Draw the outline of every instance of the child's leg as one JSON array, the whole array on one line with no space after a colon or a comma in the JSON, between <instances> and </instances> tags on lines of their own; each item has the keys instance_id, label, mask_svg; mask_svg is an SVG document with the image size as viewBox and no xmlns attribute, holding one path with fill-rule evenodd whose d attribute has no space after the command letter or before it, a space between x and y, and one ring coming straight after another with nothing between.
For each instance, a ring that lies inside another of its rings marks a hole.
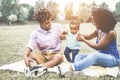
<instances>
[{"instance_id":1,"label":"child's leg","mask_svg":"<svg viewBox=\"0 0 120 80\"><path fill-rule=\"evenodd\" d=\"M74 62L75 56L78 54L79 50L80 49L73 49L72 52L72 62Z\"/></svg>"},{"instance_id":2,"label":"child's leg","mask_svg":"<svg viewBox=\"0 0 120 80\"><path fill-rule=\"evenodd\" d=\"M65 56L68 62L71 62L70 54L71 50L67 47L66 46L64 53Z\"/></svg>"}]
</instances>

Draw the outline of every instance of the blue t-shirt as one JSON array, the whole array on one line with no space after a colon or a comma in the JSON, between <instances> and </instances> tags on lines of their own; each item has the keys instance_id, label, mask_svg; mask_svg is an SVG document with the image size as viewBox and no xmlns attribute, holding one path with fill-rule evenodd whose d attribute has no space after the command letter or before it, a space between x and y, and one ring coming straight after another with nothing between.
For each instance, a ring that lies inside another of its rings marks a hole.
<instances>
[{"instance_id":1,"label":"blue t-shirt","mask_svg":"<svg viewBox=\"0 0 120 80\"><path fill-rule=\"evenodd\" d=\"M114 40L106 46L106 49L100 49L99 51L100 53L109 54L113 55L115 58L119 58L119 55L116 42L116 39ZM100 42L99 41L98 38L97 36L96 43ZM97 33L98 33L98 32L97 31Z\"/></svg>"}]
</instances>

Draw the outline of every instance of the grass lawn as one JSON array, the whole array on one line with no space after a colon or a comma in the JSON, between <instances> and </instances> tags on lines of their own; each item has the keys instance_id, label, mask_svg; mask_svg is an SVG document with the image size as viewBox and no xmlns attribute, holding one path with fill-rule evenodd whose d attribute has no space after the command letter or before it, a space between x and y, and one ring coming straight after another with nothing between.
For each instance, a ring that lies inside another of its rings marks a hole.
<instances>
[{"instance_id":1,"label":"grass lawn","mask_svg":"<svg viewBox=\"0 0 120 80\"><path fill-rule=\"evenodd\" d=\"M0 24L0 66L4 65L5 64L12 63L23 59L23 55L24 53L25 47L29 39L31 33L34 29L38 27L38 25L36 24L32 24L28 25L29 24L25 25L15 25L7 26L3 25L2 27ZM51 73L49 73L37 78L29 79L26 78L23 73L11 71L7 70L8 71L0 70L0 80L120 80L120 75L116 78L110 76L106 76L98 78L94 77L90 77L82 75L82 74L78 76L74 76L71 78L61 78L57 75L59 74ZM90 23L86 23L88 24L81 24L80 32L82 33L89 34L94 28L92 24ZM89 53L95 51L86 45L87 44L81 43L81 44L81 48L80 52L83 53ZM117 37L118 43L118 49L120 53L120 31L119 33L120 29L120 24L119 22L116 26L116 28L118 39ZM63 29L67 29L68 28L68 24L64 23L62 24L61 24L63 28ZM62 50L64 50L64 42L66 41L63 41L63 46ZM93 39L92 41L94 41Z\"/></svg>"}]
</instances>

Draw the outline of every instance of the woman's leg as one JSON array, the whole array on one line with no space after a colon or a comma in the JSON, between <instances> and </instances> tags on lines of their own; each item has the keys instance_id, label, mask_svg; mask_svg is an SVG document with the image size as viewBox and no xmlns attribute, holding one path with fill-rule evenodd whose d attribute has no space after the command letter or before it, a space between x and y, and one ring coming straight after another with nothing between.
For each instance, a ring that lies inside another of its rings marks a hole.
<instances>
[{"instance_id":1,"label":"woman's leg","mask_svg":"<svg viewBox=\"0 0 120 80\"><path fill-rule=\"evenodd\" d=\"M106 54L95 52L97 53L94 53L90 54L81 60L79 62L78 60L76 61L75 62L73 66L74 68L72 69L76 69L74 70L78 71L82 70L90 66L95 64L106 67L112 67L117 65L118 64L118 60L117 62L116 60L113 56ZM79 56L76 56L77 59ZM80 57L81 57L81 56L80 55Z\"/></svg>"},{"instance_id":2,"label":"woman's leg","mask_svg":"<svg viewBox=\"0 0 120 80\"><path fill-rule=\"evenodd\" d=\"M67 46L64 52L64 54L68 62L71 62L70 53L71 51Z\"/></svg>"},{"instance_id":3,"label":"woman's leg","mask_svg":"<svg viewBox=\"0 0 120 80\"><path fill-rule=\"evenodd\" d=\"M89 55L87 54L83 54L79 53L81 54L77 54L75 57L74 63L81 61L83 59Z\"/></svg>"}]
</instances>

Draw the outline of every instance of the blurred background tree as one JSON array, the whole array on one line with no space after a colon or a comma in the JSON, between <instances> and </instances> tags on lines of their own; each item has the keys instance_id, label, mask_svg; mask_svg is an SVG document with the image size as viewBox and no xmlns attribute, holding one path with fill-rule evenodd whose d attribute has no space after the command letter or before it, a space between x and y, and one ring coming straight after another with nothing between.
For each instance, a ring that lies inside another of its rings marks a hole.
<instances>
[{"instance_id":1,"label":"blurred background tree","mask_svg":"<svg viewBox=\"0 0 120 80\"><path fill-rule=\"evenodd\" d=\"M1 3L1 12L2 14L1 21L6 22L10 21L8 19L8 17L12 14L17 15L18 13L18 8L17 3L18 5L19 0L2 0Z\"/></svg>"},{"instance_id":2,"label":"blurred background tree","mask_svg":"<svg viewBox=\"0 0 120 80\"><path fill-rule=\"evenodd\" d=\"M73 6L74 6L72 2L68 4L67 4L64 9L65 13L65 19L67 20L71 20L72 15L74 14L73 10Z\"/></svg>"},{"instance_id":3,"label":"blurred background tree","mask_svg":"<svg viewBox=\"0 0 120 80\"><path fill-rule=\"evenodd\" d=\"M104 9L109 10L109 9L108 5L104 2L103 3L99 5L99 7Z\"/></svg>"},{"instance_id":4,"label":"blurred background tree","mask_svg":"<svg viewBox=\"0 0 120 80\"><path fill-rule=\"evenodd\" d=\"M0 22L5 22L9 24L11 24L13 22L22 22L23 23L29 19L32 19L32 16L34 11L34 7L31 6L27 4L19 4L19 0L2 0L1 2L0 11L1 13Z\"/></svg>"},{"instance_id":5,"label":"blurred background tree","mask_svg":"<svg viewBox=\"0 0 120 80\"><path fill-rule=\"evenodd\" d=\"M116 3L115 10L115 14L118 22L119 21L120 21L120 1Z\"/></svg>"},{"instance_id":6,"label":"blurred background tree","mask_svg":"<svg viewBox=\"0 0 120 80\"><path fill-rule=\"evenodd\" d=\"M90 8L87 4L83 3L80 3L77 13L77 14L79 18L80 22L84 22L84 23L88 21L92 14L92 12L91 14L92 8Z\"/></svg>"},{"instance_id":7,"label":"blurred background tree","mask_svg":"<svg viewBox=\"0 0 120 80\"><path fill-rule=\"evenodd\" d=\"M45 8L45 4L44 0L38 0L35 5L35 10Z\"/></svg>"},{"instance_id":8,"label":"blurred background tree","mask_svg":"<svg viewBox=\"0 0 120 80\"><path fill-rule=\"evenodd\" d=\"M63 21L64 19L67 20L71 20L72 15L77 15L80 21L83 22L90 22L91 18L91 13L92 9L99 7L102 8L109 10L111 10L115 16L118 22L119 20L120 22L120 1L116 3L115 8L116 9L112 11L111 8L109 8L108 4L107 4L104 2L99 5L96 4L95 1L92 3L88 5L89 4L84 3L80 3L78 7L75 7L78 9L76 9L77 11L74 10L74 3L72 2L67 3L64 7L62 11L62 13L60 10L60 4L54 1L50 0L46 2L44 1L46 0L38 0L35 5L34 7L29 4L25 3L21 4L18 2L21 0L0 0L0 22L5 22L10 24L13 23L17 22L20 23L25 23L25 22L30 20L34 20L33 17L34 11L41 8L46 8L51 12L53 16L53 20L57 20L55 19L59 16L60 12L63 14L64 16Z\"/></svg>"},{"instance_id":9,"label":"blurred background tree","mask_svg":"<svg viewBox=\"0 0 120 80\"><path fill-rule=\"evenodd\" d=\"M51 13L53 17L53 21L54 20L56 19L59 12L59 8L58 10L59 6L59 4L57 4L57 3L50 0L47 4L46 7Z\"/></svg>"}]
</instances>

